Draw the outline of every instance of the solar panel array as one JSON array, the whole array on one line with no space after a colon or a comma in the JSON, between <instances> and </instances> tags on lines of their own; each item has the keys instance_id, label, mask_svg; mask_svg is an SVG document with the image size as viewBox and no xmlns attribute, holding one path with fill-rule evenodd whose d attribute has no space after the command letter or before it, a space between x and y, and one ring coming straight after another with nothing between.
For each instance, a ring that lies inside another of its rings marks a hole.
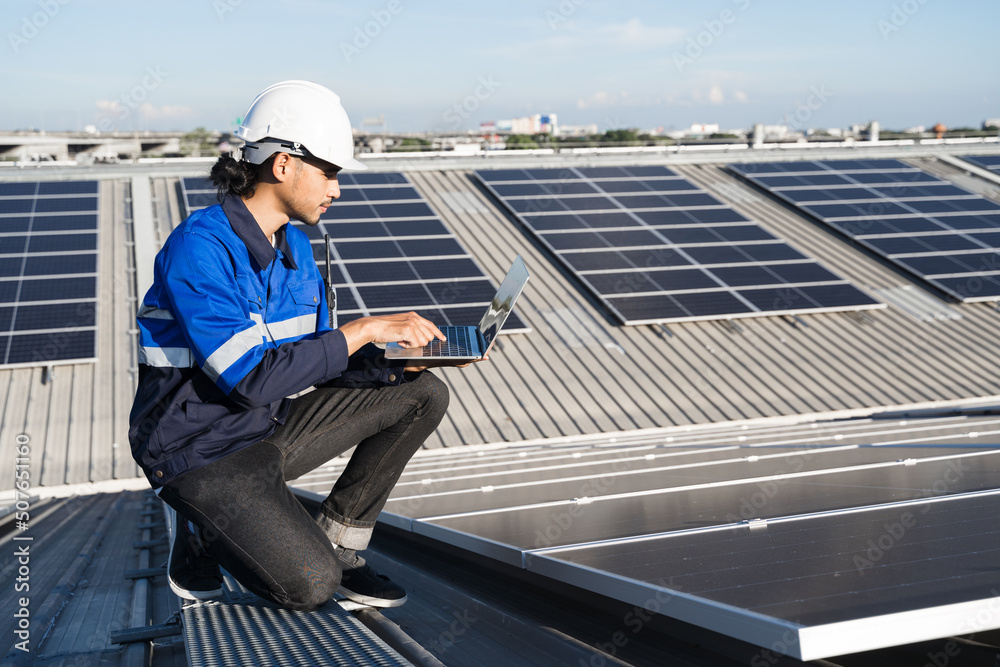
<instances>
[{"instance_id":1,"label":"solar panel array","mask_svg":"<svg viewBox=\"0 0 1000 667\"><path fill-rule=\"evenodd\" d=\"M972 631L954 626L991 610L975 630L1000 627L1000 569L995 566L1000 537L994 516L1000 507L1000 419L989 416L971 421L949 418L913 423L884 420L723 429L671 435L627 434L603 441L513 445L505 449L413 458L394 489L378 521L484 556L766 647L808 660ZM324 497L346 463L338 460L295 481L295 486Z\"/></svg>"},{"instance_id":2,"label":"solar panel array","mask_svg":"<svg viewBox=\"0 0 1000 667\"><path fill-rule=\"evenodd\" d=\"M319 225L294 224L310 237L320 271L326 275L324 232L332 239L332 281L336 291L338 320L340 324L365 316L413 310L439 325L477 325L496 292L496 287L486 276L482 269L401 172L378 173L340 173L341 196L323 215ZM184 178L181 185L188 212L217 203L214 187L206 179ZM504 333L524 332L530 330L514 312L504 327Z\"/></svg>"},{"instance_id":3,"label":"solar panel array","mask_svg":"<svg viewBox=\"0 0 1000 667\"><path fill-rule=\"evenodd\" d=\"M474 172L480 181L590 290L621 323L628 325L879 308L883 305L689 181L663 166L543 169L506 169Z\"/></svg>"},{"instance_id":4,"label":"solar panel array","mask_svg":"<svg viewBox=\"0 0 1000 667\"><path fill-rule=\"evenodd\" d=\"M0 364L11 366L38 366L96 360L98 241L99 198L97 181L73 181L69 182L0 182Z\"/></svg>"},{"instance_id":5,"label":"solar panel array","mask_svg":"<svg viewBox=\"0 0 1000 667\"><path fill-rule=\"evenodd\" d=\"M966 156L962 156L962 159L975 165L988 170L1000 176L1000 155L980 155L974 156L968 155Z\"/></svg>"},{"instance_id":6,"label":"solar panel array","mask_svg":"<svg viewBox=\"0 0 1000 667\"><path fill-rule=\"evenodd\" d=\"M875 159L733 164L730 169L778 196L869 249L962 301L970 302L1000 299L1000 205L897 160Z\"/></svg>"}]
</instances>

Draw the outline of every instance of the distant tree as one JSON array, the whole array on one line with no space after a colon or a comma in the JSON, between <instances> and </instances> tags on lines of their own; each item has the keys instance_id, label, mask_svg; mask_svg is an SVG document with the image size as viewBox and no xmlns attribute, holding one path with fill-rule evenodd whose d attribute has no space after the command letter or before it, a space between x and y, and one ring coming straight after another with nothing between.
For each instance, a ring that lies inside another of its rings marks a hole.
<instances>
[{"instance_id":1,"label":"distant tree","mask_svg":"<svg viewBox=\"0 0 1000 667\"><path fill-rule=\"evenodd\" d=\"M219 151L211 133L201 126L182 136L179 143L181 155L189 157L198 157L219 155Z\"/></svg>"},{"instance_id":2,"label":"distant tree","mask_svg":"<svg viewBox=\"0 0 1000 667\"><path fill-rule=\"evenodd\" d=\"M610 143L620 144L635 143L639 141L639 132L634 129L614 129L606 131L602 137L603 141Z\"/></svg>"},{"instance_id":3,"label":"distant tree","mask_svg":"<svg viewBox=\"0 0 1000 667\"><path fill-rule=\"evenodd\" d=\"M539 148L538 142L537 144L530 135L525 135L513 134L506 137L506 147L509 149L535 149Z\"/></svg>"}]
</instances>

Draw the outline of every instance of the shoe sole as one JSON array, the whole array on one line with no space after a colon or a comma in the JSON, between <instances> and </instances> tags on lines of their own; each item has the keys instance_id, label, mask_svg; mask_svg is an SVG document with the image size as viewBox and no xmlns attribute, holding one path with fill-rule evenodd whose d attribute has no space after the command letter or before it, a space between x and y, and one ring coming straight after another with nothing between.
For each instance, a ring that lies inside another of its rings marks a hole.
<instances>
[{"instance_id":1,"label":"shoe sole","mask_svg":"<svg viewBox=\"0 0 1000 667\"><path fill-rule=\"evenodd\" d=\"M406 594L402 598L396 599L391 599L377 598L361 595L340 587L337 592L352 601L374 607L383 608L389 608L398 607L404 604L407 600Z\"/></svg>"},{"instance_id":2,"label":"shoe sole","mask_svg":"<svg viewBox=\"0 0 1000 667\"><path fill-rule=\"evenodd\" d=\"M209 591L190 591L178 585L168 576L168 580L169 586L173 593L181 598L194 601L204 600L222 596L224 592L222 588Z\"/></svg>"}]
</instances>

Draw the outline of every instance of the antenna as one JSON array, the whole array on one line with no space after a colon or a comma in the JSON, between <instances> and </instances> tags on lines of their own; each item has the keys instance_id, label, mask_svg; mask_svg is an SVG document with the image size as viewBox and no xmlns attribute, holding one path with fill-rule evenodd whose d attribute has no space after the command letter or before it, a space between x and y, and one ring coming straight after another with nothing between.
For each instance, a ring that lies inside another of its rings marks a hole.
<instances>
[{"instance_id":1,"label":"antenna","mask_svg":"<svg viewBox=\"0 0 1000 667\"><path fill-rule=\"evenodd\" d=\"M326 245L326 277L324 282L326 289L326 298L328 310L329 325L333 329L337 329L336 297L336 293L332 283L332 275L331 252L330 237L328 233L324 235Z\"/></svg>"}]
</instances>

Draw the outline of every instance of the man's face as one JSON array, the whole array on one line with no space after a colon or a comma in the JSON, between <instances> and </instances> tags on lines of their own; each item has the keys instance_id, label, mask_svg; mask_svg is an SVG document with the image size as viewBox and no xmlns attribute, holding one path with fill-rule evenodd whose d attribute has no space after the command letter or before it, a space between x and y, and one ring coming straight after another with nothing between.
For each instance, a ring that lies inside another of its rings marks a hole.
<instances>
[{"instance_id":1,"label":"man's face","mask_svg":"<svg viewBox=\"0 0 1000 667\"><path fill-rule=\"evenodd\" d=\"M337 176L340 169L332 164L311 158L299 158L295 160L297 166L292 181L291 195L288 201L290 217L301 221L311 226L316 225L334 199L340 198L340 189Z\"/></svg>"}]
</instances>

